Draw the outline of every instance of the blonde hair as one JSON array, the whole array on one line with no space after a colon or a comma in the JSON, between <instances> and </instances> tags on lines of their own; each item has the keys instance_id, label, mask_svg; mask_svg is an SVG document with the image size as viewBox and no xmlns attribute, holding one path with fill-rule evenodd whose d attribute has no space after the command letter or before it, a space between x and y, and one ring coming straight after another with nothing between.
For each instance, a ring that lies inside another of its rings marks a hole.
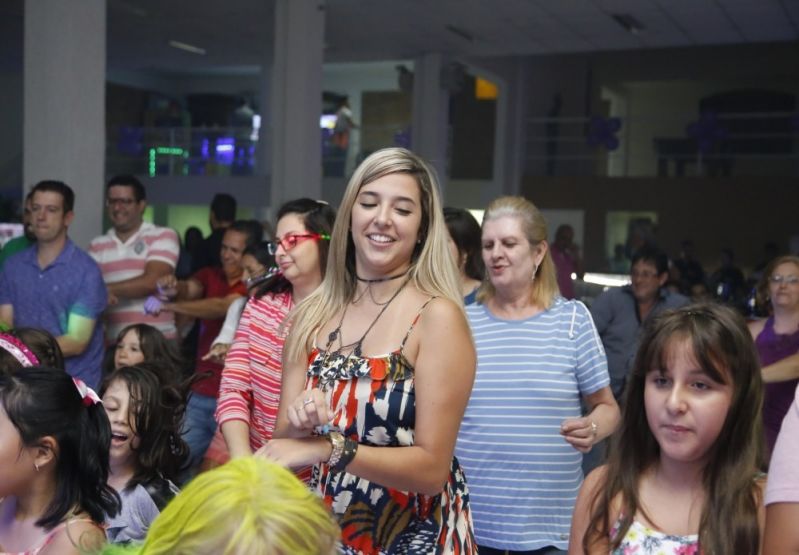
<instances>
[{"instance_id":1,"label":"blonde hair","mask_svg":"<svg viewBox=\"0 0 799 555\"><path fill-rule=\"evenodd\" d=\"M178 494L152 524L143 545L132 548L107 548L102 555L194 555L198 554L231 555L334 555L341 532L331 514L320 499L289 471L273 463L254 457L243 457L199 475L179 494Z\"/></svg>"},{"instance_id":2,"label":"blonde hair","mask_svg":"<svg viewBox=\"0 0 799 555\"><path fill-rule=\"evenodd\" d=\"M356 289L355 266L355 250L350 231L352 208L362 187L387 175L400 173L412 176L419 186L422 215L419 233L420 242L413 253L409 272L410 284L423 293L447 298L462 307L462 300L457 269L447 246L448 233L444 220L438 184L434 171L423 159L403 148L388 148L377 151L364 160L356 170L349 182L340 205L337 219L331 236L330 249L325 276L319 288L300 303L289 317L292 327L283 352L287 360L296 360L306 355L310 350L315 331L352 299Z\"/></svg>"},{"instance_id":3,"label":"blonde hair","mask_svg":"<svg viewBox=\"0 0 799 555\"><path fill-rule=\"evenodd\" d=\"M492 201L486 209L483 220L483 227L488 221L504 217L514 217L520 221L522 230L532 247L542 242L546 243L548 233L546 220L537 207L530 201L520 196L503 196ZM556 296L560 294L558 286L555 266L548 247L537 270L531 289L531 301L545 309L549 309ZM490 299L497 293L491 281L486 279L477 294L477 302L484 303Z\"/></svg>"}]
</instances>

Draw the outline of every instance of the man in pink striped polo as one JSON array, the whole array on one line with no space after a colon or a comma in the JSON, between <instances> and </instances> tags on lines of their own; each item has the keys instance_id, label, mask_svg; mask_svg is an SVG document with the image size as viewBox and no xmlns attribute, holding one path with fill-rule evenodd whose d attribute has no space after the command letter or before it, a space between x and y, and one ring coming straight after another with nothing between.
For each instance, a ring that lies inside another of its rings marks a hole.
<instances>
[{"instance_id":1,"label":"man in pink striped polo","mask_svg":"<svg viewBox=\"0 0 799 555\"><path fill-rule=\"evenodd\" d=\"M120 330L129 324L142 323L153 325L168 337L173 339L177 335L173 313L165 311L156 316L145 314L143 308L144 302L148 296L156 293L158 278L174 273L179 253L179 241L175 231L143 221L143 214L147 204L145 188L134 175L120 175L112 178L106 186L106 208L112 226L107 233L92 240L88 252L99 265L109 293L109 305L105 313L106 340L108 344L114 342Z\"/></svg>"}]
</instances>

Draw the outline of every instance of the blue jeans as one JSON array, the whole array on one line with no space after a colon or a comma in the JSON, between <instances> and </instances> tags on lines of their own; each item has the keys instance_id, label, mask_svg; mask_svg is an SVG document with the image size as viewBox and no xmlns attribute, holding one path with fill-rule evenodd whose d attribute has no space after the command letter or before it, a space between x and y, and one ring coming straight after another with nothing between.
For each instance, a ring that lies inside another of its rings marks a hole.
<instances>
[{"instance_id":1,"label":"blue jeans","mask_svg":"<svg viewBox=\"0 0 799 555\"><path fill-rule=\"evenodd\" d=\"M216 430L217 425L214 416L218 398L207 396L192 392L189 397L186 412L186 416L182 432L182 437L190 447L190 466L195 467L199 466Z\"/></svg>"}]
</instances>

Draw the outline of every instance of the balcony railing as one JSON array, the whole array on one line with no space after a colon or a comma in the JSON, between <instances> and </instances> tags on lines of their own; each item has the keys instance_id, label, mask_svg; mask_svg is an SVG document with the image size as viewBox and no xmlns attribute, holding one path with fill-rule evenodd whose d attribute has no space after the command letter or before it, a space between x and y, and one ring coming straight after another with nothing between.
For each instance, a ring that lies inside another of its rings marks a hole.
<instances>
[{"instance_id":1,"label":"balcony railing","mask_svg":"<svg viewBox=\"0 0 799 555\"><path fill-rule=\"evenodd\" d=\"M525 175L638 177L725 176L799 176L799 114L792 112L753 112L729 114L678 114L663 116L642 115L628 118L602 117L541 117L527 119L522 147ZM107 167L110 173L131 173L149 175L209 175L223 176L254 175L261 162L257 157L267 150L259 147L258 133L243 127L213 128L150 128L123 127L108 130ZM353 132L347 151L335 145L330 129L319 129L323 176L344 176L366 155L382 146L410 146L410 128L365 126ZM458 133L469 133L469 126L457 126ZM472 167L451 161L449 167ZM484 141L481 148L492 149L493 145ZM467 155L479 155L472 149Z\"/></svg>"},{"instance_id":2,"label":"balcony railing","mask_svg":"<svg viewBox=\"0 0 799 555\"><path fill-rule=\"evenodd\" d=\"M758 112L719 114L708 112L703 114L643 115L628 118L614 117L548 117L530 118L526 123L525 170L528 175L593 175L616 176L734 176L738 175L799 176L799 112Z\"/></svg>"},{"instance_id":3,"label":"balcony railing","mask_svg":"<svg viewBox=\"0 0 799 555\"><path fill-rule=\"evenodd\" d=\"M108 130L106 166L108 174L129 173L154 176L175 175L196 176L243 176L255 174L260 163L259 156L264 150L259 147L259 133L248 127L209 128L205 127L148 128L136 127L119 127ZM323 176L342 177L356 163L369 152L388 146L409 146L408 129L392 126L371 126L352 131L348 148L341 148L333 139L332 130L325 128L320 129ZM268 130L260 129L260 137L267 136ZM370 144L364 144L364 137Z\"/></svg>"}]
</instances>

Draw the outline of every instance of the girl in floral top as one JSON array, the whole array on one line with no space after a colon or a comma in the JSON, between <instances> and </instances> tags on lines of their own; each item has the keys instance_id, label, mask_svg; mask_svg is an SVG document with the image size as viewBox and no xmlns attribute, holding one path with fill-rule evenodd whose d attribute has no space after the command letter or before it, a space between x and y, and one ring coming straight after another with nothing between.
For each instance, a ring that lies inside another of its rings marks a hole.
<instances>
[{"instance_id":1,"label":"girl in floral top","mask_svg":"<svg viewBox=\"0 0 799 555\"><path fill-rule=\"evenodd\" d=\"M582 487L574 511L569 554L673 555L721 555L725 554L756 555L762 551L763 497L764 479L757 474L762 459L761 432L762 382L754 344L741 317L722 305L696 304L662 314L647 326L634 365L624 405L622 426L615 436L607 464L589 475Z\"/></svg>"}]
</instances>

